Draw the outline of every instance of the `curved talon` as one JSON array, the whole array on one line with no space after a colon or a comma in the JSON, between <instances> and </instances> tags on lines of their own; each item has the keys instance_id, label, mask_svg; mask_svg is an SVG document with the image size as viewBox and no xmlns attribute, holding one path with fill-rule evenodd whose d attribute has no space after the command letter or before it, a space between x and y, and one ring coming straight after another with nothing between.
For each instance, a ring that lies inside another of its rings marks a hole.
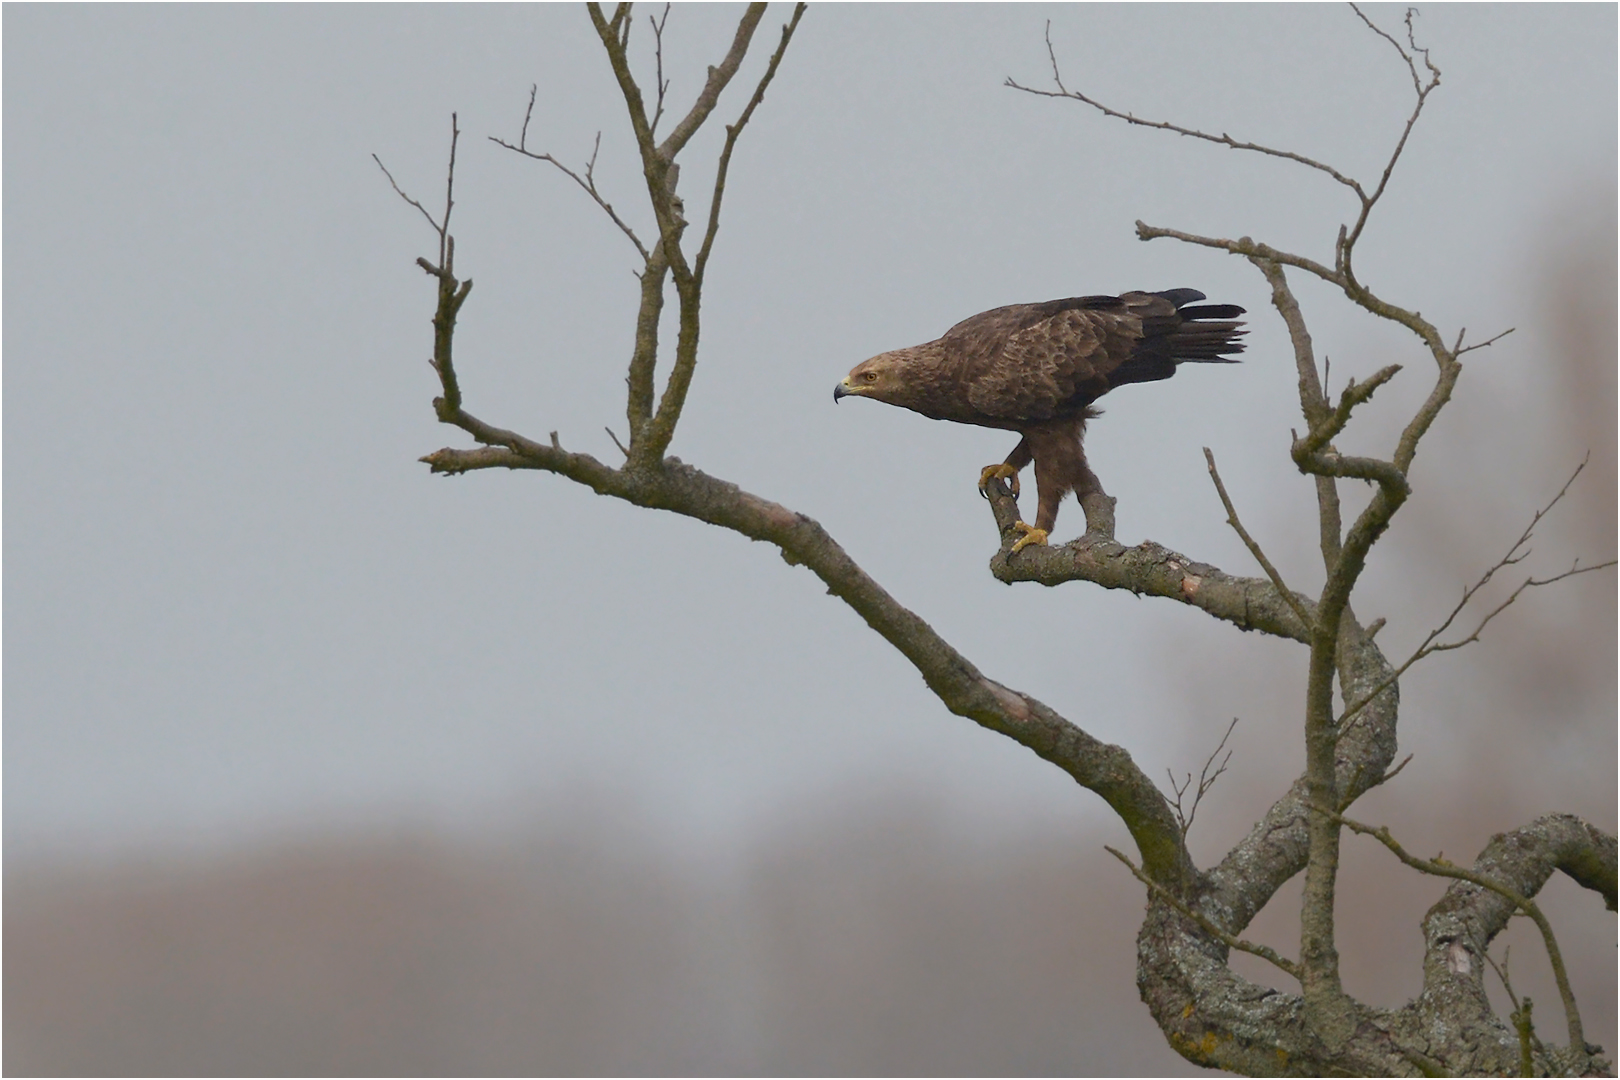
<instances>
[{"instance_id":1,"label":"curved talon","mask_svg":"<svg viewBox=\"0 0 1620 1080\"><path fill-rule=\"evenodd\" d=\"M990 480L998 478L1008 480L1012 497L1017 498L1020 493L1019 470L1006 463L992 465L982 468L978 486L981 494L987 497L986 488Z\"/></svg>"},{"instance_id":2,"label":"curved talon","mask_svg":"<svg viewBox=\"0 0 1620 1080\"><path fill-rule=\"evenodd\" d=\"M1020 539L1015 542L1009 554L1015 554L1026 547L1034 545L1045 546L1048 542L1048 531L1028 524L1022 521L1016 521L1013 527L1024 534Z\"/></svg>"}]
</instances>

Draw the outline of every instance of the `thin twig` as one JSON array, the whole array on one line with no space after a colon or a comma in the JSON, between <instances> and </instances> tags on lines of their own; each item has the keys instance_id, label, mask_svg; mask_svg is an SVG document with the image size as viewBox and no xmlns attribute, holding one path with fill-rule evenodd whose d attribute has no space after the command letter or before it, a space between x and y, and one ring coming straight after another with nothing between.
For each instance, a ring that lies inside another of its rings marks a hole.
<instances>
[{"instance_id":1,"label":"thin twig","mask_svg":"<svg viewBox=\"0 0 1620 1080\"><path fill-rule=\"evenodd\" d=\"M1005 80L1005 86L1039 96L1077 100L1095 108L1107 116L1123 120L1129 124L1167 131L1236 149L1293 161L1324 173L1353 190L1364 202L1366 198L1359 183L1329 165L1290 151L1281 150L1255 143L1238 141L1228 134L1215 135L1163 121L1144 120L1130 113L1114 109L1078 91L1071 91L1063 83L1051 38L1051 24L1049 19L1046 26L1046 40L1056 91L1041 90L1023 86L1010 77Z\"/></svg>"},{"instance_id":2,"label":"thin twig","mask_svg":"<svg viewBox=\"0 0 1620 1080\"><path fill-rule=\"evenodd\" d=\"M697 360L697 299L717 232L729 165L736 142L774 78L794 32L807 8L802 2L795 6L791 20L783 27L780 40L738 121L726 127L726 140L719 158L705 235L688 272L683 263L671 266L681 298L682 326L675 359L655 414L646 428L645 448L639 443L637 449L655 460L666 451L679 421ZM741 58L738 48L745 50L765 5L751 5L739 26L733 52L721 65L734 71ZM697 124L708 114L696 105L683 126L697 116ZM659 148L678 145L679 128ZM710 84L714 86L718 69L711 69ZM666 236L665 247L672 247Z\"/></svg>"},{"instance_id":3,"label":"thin twig","mask_svg":"<svg viewBox=\"0 0 1620 1080\"><path fill-rule=\"evenodd\" d=\"M1314 260L1277 249L1248 237L1242 237L1237 240L1202 236L1174 229L1149 225L1139 219L1135 224L1138 239L1145 241L1160 238L1169 238L1192 244L1226 251L1232 254L1296 267L1341 288L1347 288L1346 280L1341 273Z\"/></svg>"},{"instance_id":4,"label":"thin twig","mask_svg":"<svg viewBox=\"0 0 1620 1080\"><path fill-rule=\"evenodd\" d=\"M395 191L405 202L414 207L422 214L436 232L441 231L441 227L438 223L419 201L413 198L403 191L395 180L390 172L381 161L377 154L373 153L372 158L379 166Z\"/></svg>"},{"instance_id":5,"label":"thin twig","mask_svg":"<svg viewBox=\"0 0 1620 1080\"><path fill-rule=\"evenodd\" d=\"M1287 602L1308 632L1313 625L1313 621L1299 599L1286 584L1258 544L1242 525L1232 502L1219 475L1211 450L1205 446L1204 451L1210 474L1222 503L1228 514L1228 522L1238 534L1250 552L1263 569L1282 598Z\"/></svg>"},{"instance_id":6,"label":"thin twig","mask_svg":"<svg viewBox=\"0 0 1620 1080\"><path fill-rule=\"evenodd\" d=\"M660 18L656 20L649 16L649 22L652 26L655 38L656 88L657 92L655 113L649 125L650 131L654 133L664 111L665 95L671 83L664 78L662 63L662 35L671 7L671 3L667 3Z\"/></svg>"},{"instance_id":7,"label":"thin twig","mask_svg":"<svg viewBox=\"0 0 1620 1080\"><path fill-rule=\"evenodd\" d=\"M453 183L456 153L459 136L458 115L452 112L452 135L448 165L445 209L442 220L436 220L419 201L411 197L403 190L377 155L373 153L373 158L395 191L405 202L414 207L420 212L439 236L439 259L436 267L427 267L429 272L439 276L453 273L453 240L448 233L453 206Z\"/></svg>"},{"instance_id":8,"label":"thin twig","mask_svg":"<svg viewBox=\"0 0 1620 1080\"><path fill-rule=\"evenodd\" d=\"M1183 915L1193 920L1206 932L1218 939L1229 948L1251 954L1269 962L1296 980L1300 979L1300 972L1297 964L1269 947L1238 938L1219 927L1205 916L1190 907L1161 885L1146 875L1126 856L1115 848L1105 845L1105 850L1125 865L1136 879L1145 885L1149 890Z\"/></svg>"},{"instance_id":9,"label":"thin twig","mask_svg":"<svg viewBox=\"0 0 1620 1080\"><path fill-rule=\"evenodd\" d=\"M1408 68L1416 96L1414 107L1384 168L1377 186L1370 196L1361 193L1362 207L1355 224L1346 234L1342 230L1337 245L1336 263L1355 289L1359 289L1351 264L1354 245L1362 234L1372 210L1384 193L1429 95L1441 82L1441 72L1431 61L1428 50L1415 44L1414 9L1408 8L1405 17L1408 41L1413 52L1409 53L1393 37L1374 24L1353 2L1351 7L1362 21L1378 35L1394 46ZM1415 54L1421 54L1429 74L1427 84L1420 77L1413 58Z\"/></svg>"},{"instance_id":10,"label":"thin twig","mask_svg":"<svg viewBox=\"0 0 1620 1080\"><path fill-rule=\"evenodd\" d=\"M1452 351L1454 356L1460 357L1462 355L1475 350L1486 348L1510 334L1514 332L1515 328L1509 328L1479 343L1465 346L1462 345L1463 337L1466 332L1466 327L1459 332L1457 342Z\"/></svg>"},{"instance_id":11,"label":"thin twig","mask_svg":"<svg viewBox=\"0 0 1620 1080\"><path fill-rule=\"evenodd\" d=\"M1527 997L1521 1000L1512 987L1509 974L1510 947L1504 947L1504 959L1499 967L1487 951L1484 958L1500 980L1512 1006L1510 1018L1519 1037L1520 1053L1520 1076L1534 1076L1534 1049L1542 1049L1539 1039L1535 1036L1532 1017L1533 1002Z\"/></svg>"},{"instance_id":12,"label":"thin twig","mask_svg":"<svg viewBox=\"0 0 1620 1080\"><path fill-rule=\"evenodd\" d=\"M526 110L524 120L520 132L519 147L526 147L526 139L528 127L531 119L537 95L537 83L531 83L531 93Z\"/></svg>"},{"instance_id":13,"label":"thin twig","mask_svg":"<svg viewBox=\"0 0 1620 1080\"><path fill-rule=\"evenodd\" d=\"M450 237L449 230L453 208L453 187L456 156L459 138L458 114L452 112L452 135L447 173L445 209L440 230L440 266L448 273L453 273L453 241Z\"/></svg>"},{"instance_id":14,"label":"thin twig","mask_svg":"<svg viewBox=\"0 0 1620 1080\"><path fill-rule=\"evenodd\" d=\"M1184 837L1189 832L1202 799L1226 770L1232 751L1228 750L1219 767L1211 775L1210 770L1216 758L1225 746L1238 721L1234 718L1219 743L1206 760L1201 769L1191 808L1183 814L1183 797L1193 784L1191 773L1186 773L1186 780L1180 784L1175 781L1173 773L1167 772L1171 787L1175 794L1172 807Z\"/></svg>"},{"instance_id":15,"label":"thin twig","mask_svg":"<svg viewBox=\"0 0 1620 1080\"><path fill-rule=\"evenodd\" d=\"M549 153L537 153L526 148L526 134L529 118L527 112L519 144L514 145L497 136L489 136L489 140L502 147L532 159L549 163L565 174L590 196L630 240L644 260L649 257L648 251L634 231L616 212L614 208L599 192L594 181L594 169L600 149L601 131L596 134L592 155L586 165L583 177L562 163ZM531 91L530 110L532 110L535 94Z\"/></svg>"},{"instance_id":16,"label":"thin twig","mask_svg":"<svg viewBox=\"0 0 1620 1080\"><path fill-rule=\"evenodd\" d=\"M1372 691L1344 711L1340 719L1341 724L1361 711L1372 699L1396 681L1417 662L1434 653L1456 650L1479 640L1485 627L1512 604L1528 589L1548 585L1570 577L1615 566L1616 559L1582 567L1577 559L1570 569L1546 578L1527 577L1508 597L1482 617L1469 634L1455 641L1437 642L1472 600L1499 572L1524 560L1530 553L1528 546L1535 528L1563 498L1589 461L1589 453L1547 504L1535 512L1530 522L1504 555L1484 572L1476 582L1464 588L1460 599L1439 626L1430 631L1416 650Z\"/></svg>"}]
</instances>

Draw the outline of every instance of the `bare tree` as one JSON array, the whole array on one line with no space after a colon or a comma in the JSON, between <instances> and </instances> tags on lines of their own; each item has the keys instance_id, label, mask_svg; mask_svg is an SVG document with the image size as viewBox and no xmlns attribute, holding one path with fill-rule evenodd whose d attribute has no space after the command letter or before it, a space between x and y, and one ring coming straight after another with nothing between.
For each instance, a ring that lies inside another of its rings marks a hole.
<instances>
[{"instance_id":1,"label":"bare tree","mask_svg":"<svg viewBox=\"0 0 1620 1080\"><path fill-rule=\"evenodd\" d=\"M417 260L438 285L432 364L443 390L433 403L438 419L472 435L476 448L443 448L422 458L436 474L498 468L546 470L633 504L683 514L775 545L789 564L805 566L913 664L945 707L1034 751L1104 799L1128 828L1138 857L1115 853L1148 888L1149 906L1138 937L1138 987L1171 1045L1194 1063L1250 1074L1601 1074L1611 1068L1586 1041L1554 936L1533 898L1556 869L1616 906L1616 840L1573 815L1549 815L1491 840L1470 867L1412 856L1388 831L1345 816L1358 797L1395 776L1399 677L1428 654L1465 646L1524 591L1610 565L1573 565L1560 575L1527 578L1493 609L1468 615L1482 588L1520 563L1535 525L1568 491L1567 484L1409 658L1393 664L1374 642L1382 620L1363 627L1350 603L1369 554L1412 491L1407 478L1420 444L1453 392L1466 354L1502 336L1470 344L1372 292L1355 274L1354 253L1441 73L1416 42L1409 13L1403 39L1361 19L1396 52L1410 75L1416 101L1375 185L1300 154L1120 112L1066 87L1052 51L1053 89L1028 91L1081 102L1121 120L1280 159L1323 174L1352 192L1359 205L1353 222L1341 227L1328 261L1313 260L1245 237L1233 241L1138 223L1140 239L1170 238L1243 257L1263 275L1293 344L1304 428L1292 441L1292 461L1315 482L1324 583L1315 597L1291 589L1243 524L1210 455L1208 470L1233 526L1264 574L1241 578L1148 541L1129 548L1096 531L1067 546L1015 551L1017 499L1000 479L988 488L1001 543L990 569L1003 582L1086 583L1178 601L1238 627L1294 640L1308 648L1305 771L1215 868L1197 868L1185 843L1198 801L1225 766L1212 756L1195 786L1190 777L1167 797L1121 747L1106 744L1032 697L989 678L867 574L817 522L667 455L698 359L704 277L715 244L732 153L769 88L805 10L797 4L746 104L726 128L705 221L694 243L678 185L680 158L744 63L766 9L757 2L740 19L733 41L689 109L664 133L663 17L650 20L657 68L651 109L630 64L631 7L588 10L626 105L657 235L643 238L597 189L594 156L581 173L528 146L528 116L516 142L494 140L517 153L549 163L571 177L630 240L643 264L627 382L628 443L619 466L494 425L467 412L453 362L453 332L473 283L457 276L451 223L458 128L453 124L445 202L440 217L394 186L438 234L437 260ZM1424 990L1400 1010L1372 1009L1342 989L1333 921L1340 843L1344 828L1376 838L1408 867L1454 880L1425 918ZM1352 304L1409 329L1436 364L1434 384L1385 457L1343 455L1334 444L1359 408L1402 369L1395 363L1345 385L1333 401L1288 272L1311 274L1339 290ZM1557 1046L1536 1036L1530 1002L1513 995L1511 1025L1493 1013L1484 991L1491 941L1517 912L1540 928L1561 992L1568 1041ZM1298 958L1238 937L1280 886L1305 872ZM1298 995L1277 992L1242 979L1227 963L1232 948L1263 957L1300 983ZM660 320L671 287L677 304L676 339L660 393ZM1346 525L1338 482L1349 479L1374 485L1373 499Z\"/></svg>"}]
</instances>

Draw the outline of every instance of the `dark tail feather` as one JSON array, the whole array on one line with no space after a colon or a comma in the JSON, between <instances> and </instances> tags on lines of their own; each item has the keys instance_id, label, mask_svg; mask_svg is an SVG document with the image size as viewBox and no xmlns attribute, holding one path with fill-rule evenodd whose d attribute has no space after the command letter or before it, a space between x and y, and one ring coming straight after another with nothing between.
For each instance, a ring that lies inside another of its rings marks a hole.
<instances>
[{"instance_id":1,"label":"dark tail feather","mask_svg":"<svg viewBox=\"0 0 1620 1080\"><path fill-rule=\"evenodd\" d=\"M1169 300L1173 306L1180 308L1187 304L1206 299L1206 295L1197 290L1188 288L1180 288L1148 294Z\"/></svg>"},{"instance_id":2,"label":"dark tail feather","mask_svg":"<svg viewBox=\"0 0 1620 1080\"><path fill-rule=\"evenodd\" d=\"M1168 301L1177 308L1173 315L1155 315L1142 318L1142 337L1137 343L1130 358L1110 375L1111 384L1155 381L1172 377L1179 363L1235 363L1245 347L1241 339L1247 332L1237 317L1246 313L1243 307L1228 304L1186 305L1206 299L1205 294L1193 289L1175 289L1153 294Z\"/></svg>"},{"instance_id":3,"label":"dark tail feather","mask_svg":"<svg viewBox=\"0 0 1620 1080\"><path fill-rule=\"evenodd\" d=\"M1219 319L1223 320L1234 319L1246 313L1246 309L1240 306L1232 305L1211 304L1194 307L1181 307L1177 313L1182 319L1187 321Z\"/></svg>"},{"instance_id":4,"label":"dark tail feather","mask_svg":"<svg viewBox=\"0 0 1620 1080\"><path fill-rule=\"evenodd\" d=\"M1234 355L1245 351L1245 346L1241 339L1247 332L1239 321L1200 321L1185 324L1169 337L1167 351L1176 362L1228 363L1237 362Z\"/></svg>"},{"instance_id":5,"label":"dark tail feather","mask_svg":"<svg viewBox=\"0 0 1620 1080\"><path fill-rule=\"evenodd\" d=\"M1196 306L1182 306L1178 303L1177 316L1182 322L1168 337L1168 354L1177 362L1214 363L1235 363L1235 354L1243 352L1245 347L1240 338L1247 333L1238 317L1246 313L1244 307L1228 304L1208 304ZM1172 290L1178 294L1201 300L1205 297L1192 290Z\"/></svg>"}]
</instances>

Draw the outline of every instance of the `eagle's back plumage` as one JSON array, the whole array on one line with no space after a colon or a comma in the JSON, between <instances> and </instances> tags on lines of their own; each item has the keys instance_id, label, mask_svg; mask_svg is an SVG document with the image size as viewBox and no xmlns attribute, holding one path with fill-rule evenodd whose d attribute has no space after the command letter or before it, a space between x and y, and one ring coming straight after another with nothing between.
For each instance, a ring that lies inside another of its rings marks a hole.
<instances>
[{"instance_id":1,"label":"eagle's back plumage","mask_svg":"<svg viewBox=\"0 0 1620 1080\"><path fill-rule=\"evenodd\" d=\"M991 426L1013 426L1006 421L1044 421L1082 415L1086 407L1117 385L1170 378L1180 362L1232 362L1230 355L1242 351L1240 324L1231 320L1243 310L1229 305L1184 306L1205 296L1187 288L1158 294L1128 293L1121 296L1088 296L994 309L959 323L939 339L946 366L956 368L969 405Z\"/></svg>"}]
</instances>

